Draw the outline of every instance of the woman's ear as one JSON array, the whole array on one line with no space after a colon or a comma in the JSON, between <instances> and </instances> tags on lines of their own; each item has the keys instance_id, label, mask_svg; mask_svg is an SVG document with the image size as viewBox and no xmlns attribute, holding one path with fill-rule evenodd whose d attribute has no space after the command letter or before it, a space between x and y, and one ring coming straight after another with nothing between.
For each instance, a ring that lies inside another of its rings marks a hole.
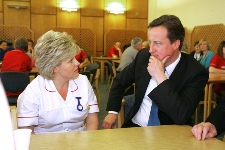
<instances>
[{"instance_id":1,"label":"woman's ear","mask_svg":"<svg viewBox=\"0 0 225 150\"><path fill-rule=\"evenodd\" d=\"M58 71L58 67L55 67L53 70L54 73L57 73Z\"/></svg>"}]
</instances>

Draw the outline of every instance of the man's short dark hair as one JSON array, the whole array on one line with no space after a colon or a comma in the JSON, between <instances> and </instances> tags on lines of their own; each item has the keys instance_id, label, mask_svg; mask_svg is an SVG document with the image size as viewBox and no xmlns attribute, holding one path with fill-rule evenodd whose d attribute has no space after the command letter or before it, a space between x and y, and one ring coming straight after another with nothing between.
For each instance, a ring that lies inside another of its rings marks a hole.
<instances>
[{"instance_id":1,"label":"man's short dark hair","mask_svg":"<svg viewBox=\"0 0 225 150\"><path fill-rule=\"evenodd\" d=\"M167 36L169 39L171 43L172 43L177 40L180 40L180 43L179 50L181 50L183 43L185 35L185 30L180 20L177 16L173 15L162 15L162 16L152 21L148 26L148 28L151 28L160 26L164 26L167 30L168 32Z\"/></svg>"}]
</instances>

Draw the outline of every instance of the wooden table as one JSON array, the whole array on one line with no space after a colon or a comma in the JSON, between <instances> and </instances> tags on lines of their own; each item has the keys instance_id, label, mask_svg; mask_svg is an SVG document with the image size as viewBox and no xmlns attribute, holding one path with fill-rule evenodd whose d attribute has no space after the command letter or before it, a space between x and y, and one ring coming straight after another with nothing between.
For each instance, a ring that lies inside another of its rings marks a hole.
<instances>
[{"instance_id":1,"label":"wooden table","mask_svg":"<svg viewBox=\"0 0 225 150\"><path fill-rule=\"evenodd\" d=\"M118 60L111 60L115 63L120 64L120 59L116 59Z\"/></svg>"},{"instance_id":2,"label":"wooden table","mask_svg":"<svg viewBox=\"0 0 225 150\"><path fill-rule=\"evenodd\" d=\"M207 107L207 118L211 112L211 104L213 89L213 85L216 83L225 83L225 74L210 73L209 75L208 84L207 83L208 87L208 91L207 104L206 106L204 104L204 110L205 108L206 107Z\"/></svg>"},{"instance_id":3,"label":"wooden table","mask_svg":"<svg viewBox=\"0 0 225 150\"><path fill-rule=\"evenodd\" d=\"M32 71L31 69L30 73L38 73L38 69L36 67L32 67Z\"/></svg>"},{"instance_id":4,"label":"wooden table","mask_svg":"<svg viewBox=\"0 0 225 150\"><path fill-rule=\"evenodd\" d=\"M104 81L104 64L108 62L109 59L114 60L120 60L120 58L115 58L101 57L92 57L93 61L93 62L97 62L100 63L100 68L101 76L100 74L101 82L102 84Z\"/></svg>"},{"instance_id":5,"label":"wooden table","mask_svg":"<svg viewBox=\"0 0 225 150\"><path fill-rule=\"evenodd\" d=\"M206 149L215 150L225 150L225 143L215 138L208 139L203 141L199 141L192 135L190 126L180 126L172 125L170 126L141 127L133 128L123 128L102 130L88 131L77 132L63 133L43 134L39 135L32 135L30 143L30 150L41 150L45 149L52 150L60 150L58 149L67 150L77 149L82 150L116 150L136 150L143 149L159 150L163 149L170 150L188 150L186 149L195 150L208 150Z\"/></svg>"}]
</instances>

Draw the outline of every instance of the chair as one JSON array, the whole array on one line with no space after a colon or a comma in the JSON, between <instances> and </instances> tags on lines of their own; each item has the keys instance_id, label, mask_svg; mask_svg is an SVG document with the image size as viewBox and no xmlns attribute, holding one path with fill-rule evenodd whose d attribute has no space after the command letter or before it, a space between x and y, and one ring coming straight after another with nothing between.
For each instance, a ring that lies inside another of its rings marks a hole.
<instances>
[{"instance_id":1,"label":"chair","mask_svg":"<svg viewBox=\"0 0 225 150\"><path fill-rule=\"evenodd\" d=\"M117 126L119 128L121 127L124 122L125 119L130 111L130 110L134 104L135 100L135 94L131 94L133 95L124 96L124 98L122 100L120 112L118 113Z\"/></svg>"},{"instance_id":2,"label":"chair","mask_svg":"<svg viewBox=\"0 0 225 150\"><path fill-rule=\"evenodd\" d=\"M91 83L93 76L94 75L90 73L92 72L86 71L82 71L84 72L79 72L79 74L86 75L90 83Z\"/></svg>"},{"instance_id":3,"label":"chair","mask_svg":"<svg viewBox=\"0 0 225 150\"><path fill-rule=\"evenodd\" d=\"M99 64L95 63L89 63L85 68L84 66L84 71L88 71L92 74L93 74L94 79L95 78L97 70L98 68L99 70ZM93 81L92 79L91 84L93 84L94 80Z\"/></svg>"},{"instance_id":4,"label":"chair","mask_svg":"<svg viewBox=\"0 0 225 150\"><path fill-rule=\"evenodd\" d=\"M12 129L16 130L18 128L17 121L17 110L16 106L10 106L10 112L13 124L14 128Z\"/></svg>"},{"instance_id":5,"label":"chair","mask_svg":"<svg viewBox=\"0 0 225 150\"><path fill-rule=\"evenodd\" d=\"M96 93L98 103L99 109L100 107L100 94L98 86L98 82L100 74L100 69L97 69L96 74L94 80L94 84L93 82L92 86Z\"/></svg>"},{"instance_id":6,"label":"chair","mask_svg":"<svg viewBox=\"0 0 225 150\"><path fill-rule=\"evenodd\" d=\"M116 76L116 70L115 65L113 61L109 59L108 62L109 75L108 80L108 86L110 90L114 77L115 79Z\"/></svg>"},{"instance_id":7,"label":"chair","mask_svg":"<svg viewBox=\"0 0 225 150\"><path fill-rule=\"evenodd\" d=\"M21 72L7 71L9 72L0 72L0 77L3 84L3 86L6 92L15 93L20 93L24 91L24 90L30 82L29 74ZM16 96L7 96L9 103L10 106L14 105L18 105L17 104L18 95Z\"/></svg>"},{"instance_id":8,"label":"chair","mask_svg":"<svg viewBox=\"0 0 225 150\"><path fill-rule=\"evenodd\" d=\"M206 84L204 92L204 100L199 102L199 103L196 109L195 114L195 124L198 124L199 122L199 113L200 105L203 105L201 104L206 105L208 104L206 103L208 100L208 87ZM207 116L207 110L204 110L203 119L204 122ZM213 108L217 107L216 106L216 101L211 100L213 101L211 101Z\"/></svg>"}]
</instances>

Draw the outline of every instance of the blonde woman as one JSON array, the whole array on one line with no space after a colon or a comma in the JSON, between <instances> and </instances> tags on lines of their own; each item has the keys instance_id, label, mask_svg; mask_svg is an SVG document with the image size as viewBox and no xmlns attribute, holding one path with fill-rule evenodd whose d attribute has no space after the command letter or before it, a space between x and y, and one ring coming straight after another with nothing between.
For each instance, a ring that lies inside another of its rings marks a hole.
<instances>
[{"instance_id":1,"label":"blonde woman","mask_svg":"<svg viewBox=\"0 0 225 150\"><path fill-rule=\"evenodd\" d=\"M71 36L64 32L63 33L51 31L49 31L39 38L35 47L36 65L40 74L30 83L22 94L18 97L18 128L27 128L32 129L33 133L38 134L56 132L70 132L88 130L94 130L98 129L98 114L99 110L96 97L90 84L87 77L78 73L79 63L75 58L75 56L78 52L79 48L75 43Z\"/></svg>"},{"instance_id":2,"label":"blonde woman","mask_svg":"<svg viewBox=\"0 0 225 150\"><path fill-rule=\"evenodd\" d=\"M204 67L208 69L210 64L210 61L214 55L215 54L211 51L211 47L209 43L206 39L201 39L199 42L199 47L203 54L201 58L200 62Z\"/></svg>"}]
</instances>

